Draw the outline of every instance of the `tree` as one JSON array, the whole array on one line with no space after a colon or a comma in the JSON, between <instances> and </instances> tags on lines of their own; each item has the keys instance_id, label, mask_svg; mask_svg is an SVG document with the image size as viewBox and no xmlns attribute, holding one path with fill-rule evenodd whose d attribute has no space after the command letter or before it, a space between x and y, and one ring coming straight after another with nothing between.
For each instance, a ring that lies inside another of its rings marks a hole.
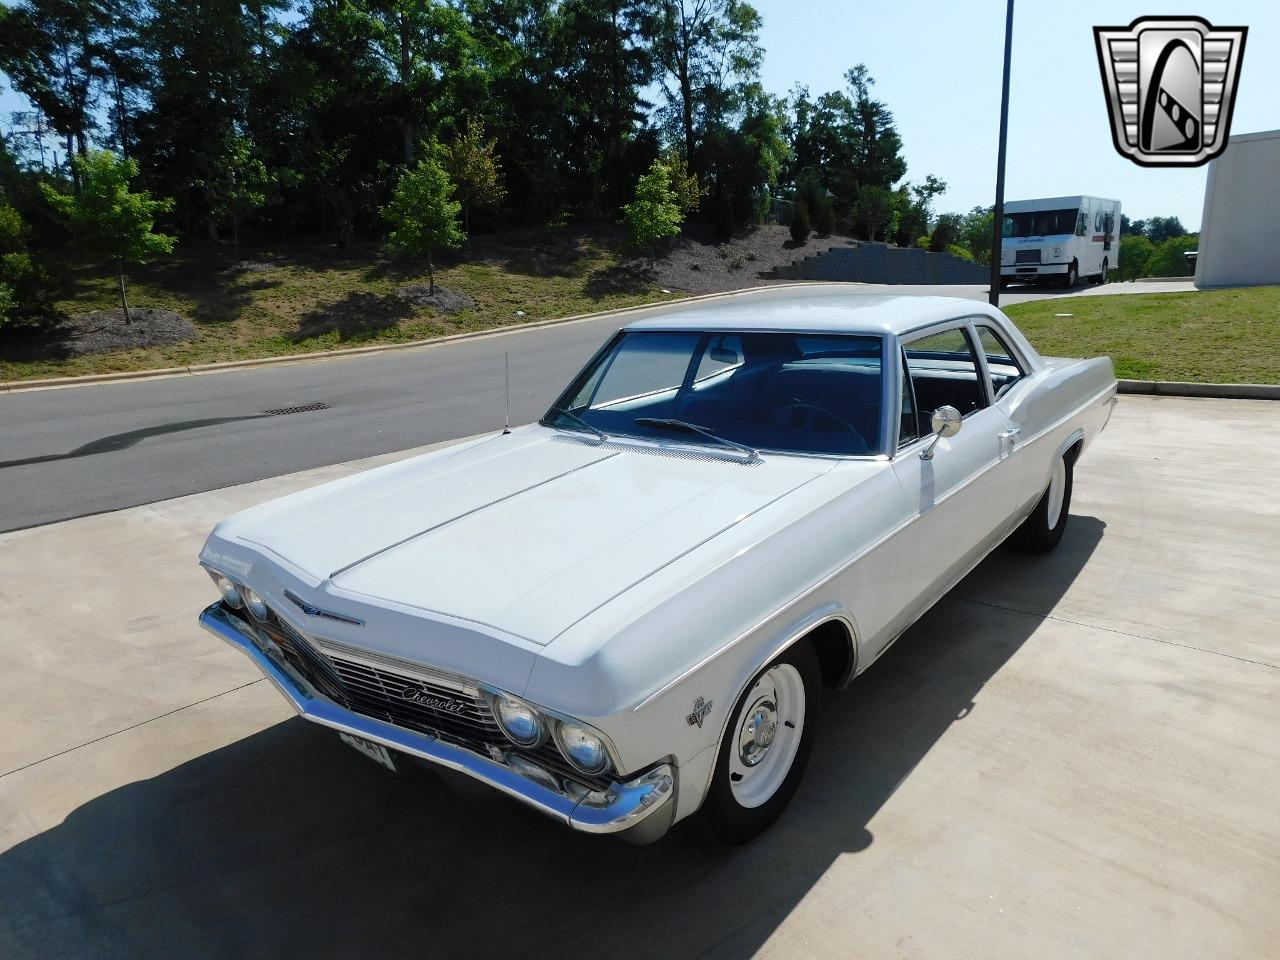
<instances>
[{"instance_id":1,"label":"tree","mask_svg":"<svg viewBox=\"0 0 1280 960\"><path fill-rule=\"evenodd\" d=\"M1121 234L1119 246L1119 263L1117 275L1120 280L1131 280L1147 276L1147 267L1155 248L1149 239L1139 231Z\"/></svg>"},{"instance_id":2,"label":"tree","mask_svg":"<svg viewBox=\"0 0 1280 960\"><path fill-rule=\"evenodd\" d=\"M932 175L927 175L923 183L919 184L904 183L898 190L895 197L898 216L898 223L892 239L897 245L906 247L914 245L917 240L928 231L929 223L932 217L932 202L935 197L945 192L947 184Z\"/></svg>"},{"instance_id":3,"label":"tree","mask_svg":"<svg viewBox=\"0 0 1280 960\"><path fill-rule=\"evenodd\" d=\"M907 171L893 115L885 104L872 96L874 81L865 65L859 64L846 72L847 90L827 92L813 100L804 86L792 90L792 116L785 128L790 141L791 177L795 182L806 172L816 175L832 195L838 220L854 222L866 230L867 214L871 213L877 233L898 213L898 226L901 230L910 200L904 193L889 198L889 210L884 212L884 191L890 192ZM946 186L928 177L924 189ZM924 223L914 223L911 229L923 229ZM863 191L872 187L872 192L863 200Z\"/></svg>"},{"instance_id":4,"label":"tree","mask_svg":"<svg viewBox=\"0 0 1280 960\"><path fill-rule=\"evenodd\" d=\"M648 171L638 180L634 200L623 207L623 217L629 228L629 242L634 248L648 250L650 265L655 260L657 244L662 240L678 234L683 220L683 216L676 191L672 188L670 173L666 165L656 159Z\"/></svg>"},{"instance_id":5,"label":"tree","mask_svg":"<svg viewBox=\"0 0 1280 960\"><path fill-rule=\"evenodd\" d=\"M861 227L866 240L874 242L889 221L893 210L893 193L885 187L874 184L869 184L862 187L854 204L852 212L853 218Z\"/></svg>"},{"instance_id":6,"label":"tree","mask_svg":"<svg viewBox=\"0 0 1280 960\"><path fill-rule=\"evenodd\" d=\"M943 213L937 218L932 231L928 249L933 252L945 252L950 246L956 242L963 219L959 214L951 213Z\"/></svg>"},{"instance_id":7,"label":"tree","mask_svg":"<svg viewBox=\"0 0 1280 960\"><path fill-rule=\"evenodd\" d=\"M246 217L267 202L266 191L274 182L246 137L233 135L227 140L220 165L221 174L211 181L198 181L193 185L203 189L209 202L211 214L219 221L229 222L232 230L235 252L239 255L241 227Z\"/></svg>"},{"instance_id":8,"label":"tree","mask_svg":"<svg viewBox=\"0 0 1280 960\"><path fill-rule=\"evenodd\" d=\"M457 223L461 204L452 198L455 188L444 167L443 150L437 142L431 141L423 145L422 158L402 175L395 188L390 204L383 208L382 215L392 229L388 237L388 246L391 251L426 257L429 277L429 294L435 293L433 256L435 250L457 247L466 238Z\"/></svg>"},{"instance_id":9,"label":"tree","mask_svg":"<svg viewBox=\"0 0 1280 960\"><path fill-rule=\"evenodd\" d=\"M791 237L796 246L805 244L811 231L811 222L806 199L799 196L794 202L789 228Z\"/></svg>"},{"instance_id":10,"label":"tree","mask_svg":"<svg viewBox=\"0 0 1280 960\"><path fill-rule=\"evenodd\" d=\"M1149 219L1144 223L1144 233L1151 242L1158 247L1168 239L1186 236L1187 232L1181 223L1179 218L1175 216L1163 217L1156 216Z\"/></svg>"},{"instance_id":11,"label":"tree","mask_svg":"<svg viewBox=\"0 0 1280 960\"><path fill-rule=\"evenodd\" d=\"M652 53L659 70L658 81L665 98L664 122L677 134L690 169L698 174L703 168L698 150L707 130L725 126L727 118L736 111L740 85L755 81L763 55L757 39L762 20L753 7L741 0L658 0L656 12L648 24Z\"/></svg>"},{"instance_id":12,"label":"tree","mask_svg":"<svg viewBox=\"0 0 1280 960\"><path fill-rule=\"evenodd\" d=\"M979 263L990 265L994 215L993 208L989 207L976 206L960 220L957 232L957 243L969 251L972 259Z\"/></svg>"},{"instance_id":13,"label":"tree","mask_svg":"<svg viewBox=\"0 0 1280 960\"><path fill-rule=\"evenodd\" d=\"M446 169L454 184L462 207L464 232L470 233L469 215L473 207L489 208L498 206L506 195L501 165L495 153L496 140L486 138L482 124L473 117L446 151Z\"/></svg>"},{"instance_id":14,"label":"tree","mask_svg":"<svg viewBox=\"0 0 1280 960\"><path fill-rule=\"evenodd\" d=\"M0 192L0 331L6 326L32 323L38 320L45 307L45 291L48 285L47 278L31 256L27 243L29 228L18 211L5 200L4 195Z\"/></svg>"},{"instance_id":15,"label":"tree","mask_svg":"<svg viewBox=\"0 0 1280 960\"><path fill-rule=\"evenodd\" d=\"M92 151L84 156L75 156L72 161L81 183L80 196L68 196L43 183L41 188L49 205L68 220L73 232L94 254L116 263L121 304L126 324L131 322L126 292L125 265L142 263L154 255L172 251L174 238L154 231L156 216L171 209L173 202L170 198L154 199L148 191L132 192L129 183L139 173L135 160L116 156L108 151Z\"/></svg>"}]
</instances>

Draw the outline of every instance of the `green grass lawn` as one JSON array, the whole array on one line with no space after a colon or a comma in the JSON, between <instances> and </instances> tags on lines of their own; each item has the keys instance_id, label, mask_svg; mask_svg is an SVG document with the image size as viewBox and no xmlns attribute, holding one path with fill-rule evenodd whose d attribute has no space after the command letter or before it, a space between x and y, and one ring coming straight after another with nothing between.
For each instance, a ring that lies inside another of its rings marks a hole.
<instances>
[{"instance_id":1,"label":"green grass lawn","mask_svg":"<svg viewBox=\"0 0 1280 960\"><path fill-rule=\"evenodd\" d=\"M389 296L399 285L427 281L425 265L390 262L372 244L339 251L325 245L244 248L237 259L270 264L270 269L250 272L232 269L233 259L226 250L193 251L130 272L130 306L163 308L190 318L198 329L198 338L181 344L63 359L52 356L48 346L30 337L0 339L0 381L158 368L300 353L388 342L401 342L592 312L670 298L648 283L616 270L619 260L613 238L540 231L474 239L470 248L436 268L436 284L471 295L477 307L446 316L428 307L413 307ZM116 283L108 271L81 264L64 264L52 271L61 279L53 293L55 309L65 315L118 306Z\"/></svg>"},{"instance_id":2,"label":"green grass lawn","mask_svg":"<svg viewBox=\"0 0 1280 960\"><path fill-rule=\"evenodd\" d=\"M1042 354L1079 357L1110 355L1115 363L1117 376L1126 379L1228 383L1280 383L1280 285L1199 292L1061 298L1015 304L1005 310Z\"/></svg>"}]
</instances>

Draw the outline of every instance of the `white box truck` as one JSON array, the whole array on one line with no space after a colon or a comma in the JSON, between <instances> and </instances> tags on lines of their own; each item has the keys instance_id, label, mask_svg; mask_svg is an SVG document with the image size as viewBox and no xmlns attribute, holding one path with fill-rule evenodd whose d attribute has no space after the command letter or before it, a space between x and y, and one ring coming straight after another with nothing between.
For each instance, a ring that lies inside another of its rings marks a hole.
<instances>
[{"instance_id":1,"label":"white box truck","mask_svg":"<svg viewBox=\"0 0 1280 960\"><path fill-rule=\"evenodd\" d=\"M1002 234L1001 284L1055 282L1073 288L1082 276L1104 284L1109 272L1119 266L1120 201L1080 195L1014 201L1005 204Z\"/></svg>"}]
</instances>

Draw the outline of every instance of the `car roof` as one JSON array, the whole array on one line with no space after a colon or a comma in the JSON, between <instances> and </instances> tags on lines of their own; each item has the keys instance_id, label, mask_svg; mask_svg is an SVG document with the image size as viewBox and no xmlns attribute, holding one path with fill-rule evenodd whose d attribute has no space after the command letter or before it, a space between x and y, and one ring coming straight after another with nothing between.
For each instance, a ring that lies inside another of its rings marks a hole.
<instances>
[{"instance_id":1,"label":"car roof","mask_svg":"<svg viewBox=\"0 0 1280 960\"><path fill-rule=\"evenodd\" d=\"M979 301L955 297L868 294L857 284L824 283L760 288L725 295L701 301L661 307L624 327L628 330L692 330L793 331L811 333L897 335L940 321L971 316L993 316L1003 319L999 311Z\"/></svg>"}]
</instances>

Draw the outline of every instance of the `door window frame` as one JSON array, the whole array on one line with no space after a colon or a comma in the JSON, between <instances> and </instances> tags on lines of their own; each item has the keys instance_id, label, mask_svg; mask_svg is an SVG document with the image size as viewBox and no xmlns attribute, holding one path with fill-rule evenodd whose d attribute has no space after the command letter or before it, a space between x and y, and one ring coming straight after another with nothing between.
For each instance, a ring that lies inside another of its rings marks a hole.
<instances>
[{"instance_id":1,"label":"door window frame","mask_svg":"<svg viewBox=\"0 0 1280 960\"><path fill-rule=\"evenodd\" d=\"M955 329L961 330L976 361L980 393L983 401L980 407L962 414L962 419L967 419L995 406L990 374L986 364L985 353L981 348L973 323L974 319L990 320L982 315L960 317L912 329L901 334L896 338L902 376L912 379L905 349L911 344L919 340ZM901 428L902 406L902 391L898 390L893 401L896 412L894 423L895 436L899 444L895 449L893 458L901 456L927 441L932 440L933 434L928 433L902 445ZM919 417L919 406L911 380L912 403Z\"/></svg>"}]
</instances>

